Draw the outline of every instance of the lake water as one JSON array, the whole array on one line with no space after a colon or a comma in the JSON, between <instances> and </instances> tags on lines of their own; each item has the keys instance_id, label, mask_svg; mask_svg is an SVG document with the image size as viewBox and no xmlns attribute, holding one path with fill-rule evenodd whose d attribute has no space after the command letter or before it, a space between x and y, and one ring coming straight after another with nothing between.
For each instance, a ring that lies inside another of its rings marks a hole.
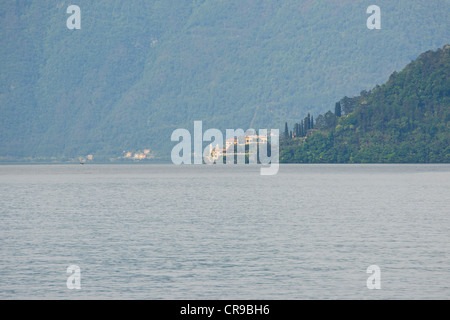
<instances>
[{"instance_id":1,"label":"lake water","mask_svg":"<svg viewBox=\"0 0 450 320\"><path fill-rule=\"evenodd\" d=\"M259 167L245 166L101 165L0 165L0 299L315 299L450 299L450 165L282 165L277 176L260 176ZM370 290L367 286L367 267L377 265L380 269L381 290ZM80 267L81 289L69 290L66 283L70 275L66 271L71 264Z\"/></svg>"}]
</instances>

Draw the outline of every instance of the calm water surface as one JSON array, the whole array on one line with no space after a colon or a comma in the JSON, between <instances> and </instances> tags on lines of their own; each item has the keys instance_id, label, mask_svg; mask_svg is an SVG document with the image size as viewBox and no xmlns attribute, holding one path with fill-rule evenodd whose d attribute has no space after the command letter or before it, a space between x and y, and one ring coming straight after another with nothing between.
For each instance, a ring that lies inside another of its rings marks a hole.
<instances>
[{"instance_id":1,"label":"calm water surface","mask_svg":"<svg viewBox=\"0 0 450 320\"><path fill-rule=\"evenodd\" d=\"M108 165L4 165L0 166L0 299L450 299L450 165L284 165L276 176L260 176L258 167L237 166ZM66 285L68 265L78 265L81 270L81 290L69 290ZM369 275L365 272L371 264L381 268L381 290L368 290L366 283Z\"/></svg>"}]
</instances>

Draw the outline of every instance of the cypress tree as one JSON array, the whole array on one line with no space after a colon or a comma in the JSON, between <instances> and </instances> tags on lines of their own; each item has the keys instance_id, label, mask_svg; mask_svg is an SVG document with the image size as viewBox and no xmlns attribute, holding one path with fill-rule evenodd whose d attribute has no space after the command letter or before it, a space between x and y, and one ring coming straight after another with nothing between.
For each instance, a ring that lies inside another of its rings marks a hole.
<instances>
[{"instance_id":1,"label":"cypress tree","mask_svg":"<svg viewBox=\"0 0 450 320\"><path fill-rule=\"evenodd\" d=\"M286 121L285 126L284 134L286 141L289 137L289 134L288 125Z\"/></svg>"},{"instance_id":2,"label":"cypress tree","mask_svg":"<svg viewBox=\"0 0 450 320\"><path fill-rule=\"evenodd\" d=\"M305 135L307 132L310 128L310 116L309 112L307 117L306 117L304 121L305 123Z\"/></svg>"},{"instance_id":3,"label":"cypress tree","mask_svg":"<svg viewBox=\"0 0 450 320\"><path fill-rule=\"evenodd\" d=\"M342 113L341 104L342 103L338 102L335 105L335 116L337 117L341 117Z\"/></svg>"}]
</instances>

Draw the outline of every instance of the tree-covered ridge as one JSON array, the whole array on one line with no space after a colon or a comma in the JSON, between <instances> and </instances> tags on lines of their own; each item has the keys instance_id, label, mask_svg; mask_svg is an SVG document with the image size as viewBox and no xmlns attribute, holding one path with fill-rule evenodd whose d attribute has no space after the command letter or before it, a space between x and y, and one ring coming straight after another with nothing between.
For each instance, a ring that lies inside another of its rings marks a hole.
<instances>
[{"instance_id":1,"label":"tree-covered ridge","mask_svg":"<svg viewBox=\"0 0 450 320\"><path fill-rule=\"evenodd\" d=\"M450 163L450 44L440 49L423 53L400 72L394 72L386 83L369 91L363 91L359 96L352 98L345 97L337 103L334 112L330 111L317 117L314 130L310 130L307 134L297 135L293 132L284 141L281 154L281 162L313 163Z\"/></svg>"}]
</instances>

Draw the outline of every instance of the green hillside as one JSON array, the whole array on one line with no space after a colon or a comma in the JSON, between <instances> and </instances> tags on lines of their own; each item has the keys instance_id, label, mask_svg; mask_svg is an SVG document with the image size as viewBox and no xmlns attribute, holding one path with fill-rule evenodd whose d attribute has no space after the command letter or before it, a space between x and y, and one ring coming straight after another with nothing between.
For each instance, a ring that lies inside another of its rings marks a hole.
<instances>
[{"instance_id":1,"label":"green hillside","mask_svg":"<svg viewBox=\"0 0 450 320\"><path fill-rule=\"evenodd\" d=\"M330 111L317 117L313 128L309 130L300 130L308 121L295 125L295 133L286 135L281 154L281 162L311 163L450 163L450 44L441 49L424 53L398 73L394 72L386 83L356 97L342 99L336 106L334 112Z\"/></svg>"},{"instance_id":2,"label":"green hillside","mask_svg":"<svg viewBox=\"0 0 450 320\"><path fill-rule=\"evenodd\" d=\"M345 95L352 96L383 81L395 70L400 70L423 51L444 46L450 37L450 0L426 0L376 1L382 12L382 30L368 30L366 8L374 1L356 0L292 0L278 1L250 0L165 0L93 1L79 0L74 2L42 0L38 1L9 0L2 3L0 13L0 159L52 157L64 159L93 154L96 158L121 156L122 152L150 148L158 157L167 158L173 145L169 138L175 128L191 129L194 120L201 120L208 128L282 128L285 121L295 121L308 112L315 114L326 111L333 102ZM81 30L70 30L66 28L67 8L71 3L81 7Z\"/></svg>"}]
</instances>

